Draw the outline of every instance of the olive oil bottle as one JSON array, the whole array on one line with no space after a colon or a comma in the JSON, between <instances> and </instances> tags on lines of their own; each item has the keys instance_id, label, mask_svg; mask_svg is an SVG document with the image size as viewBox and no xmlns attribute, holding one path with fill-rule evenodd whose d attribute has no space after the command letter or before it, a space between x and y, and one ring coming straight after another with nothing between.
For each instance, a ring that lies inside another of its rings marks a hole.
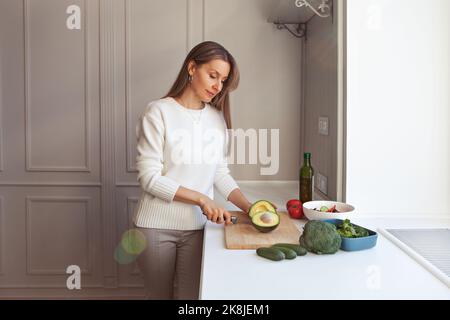
<instances>
[{"instance_id":1,"label":"olive oil bottle","mask_svg":"<svg viewBox=\"0 0 450 320\"><path fill-rule=\"evenodd\" d=\"M299 176L300 182L300 201L303 203L308 202L313 200L314 184L314 170L311 164L311 153L304 153L304 162L302 167L301 167Z\"/></svg>"}]
</instances>

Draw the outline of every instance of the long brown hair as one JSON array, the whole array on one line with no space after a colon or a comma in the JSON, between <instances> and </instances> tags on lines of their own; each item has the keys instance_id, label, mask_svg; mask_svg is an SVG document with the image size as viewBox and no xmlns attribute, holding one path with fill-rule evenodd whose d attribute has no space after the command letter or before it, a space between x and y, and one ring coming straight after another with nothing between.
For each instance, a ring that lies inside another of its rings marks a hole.
<instances>
[{"instance_id":1,"label":"long brown hair","mask_svg":"<svg viewBox=\"0 0 450 320\"><path fill-rule=\"evenodd\" d=\"M221 45L212 41L206 41L197 45L189 52L175 81L168 93L163 97L179 97L184 91L189 82L189 76L188 67L190 62L194 61L197 67L210 61L216 59L220 59L230 64L230 71L228 77L224 83L222 90L212 100L210 104L217 109L222 112L228 129L232 128L230 110L230 102L229 93L237 88L239 83L239 69L233 56Z\"/></svg>"}]
</instances>

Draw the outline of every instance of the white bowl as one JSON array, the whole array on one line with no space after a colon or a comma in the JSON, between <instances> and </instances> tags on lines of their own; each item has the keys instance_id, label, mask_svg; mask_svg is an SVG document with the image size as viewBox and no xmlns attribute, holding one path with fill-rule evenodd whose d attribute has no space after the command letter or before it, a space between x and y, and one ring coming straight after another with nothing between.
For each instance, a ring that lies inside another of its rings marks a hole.
<instances>
[{"instance_id":1,"label":"white bowl","mask_svg":"<svg viewBox=\"0 0 450 320\"><path fill-rule=\"evenodd\" d=\"M305 216L310 220L316 220L339 219L350 219L350 220L354 217L355 213L355 208L351 205L343 203L331 201L311 201L303 204L303 211ZM330 208L336 204L336 209L340 213L322 212L313 209L319 209L323 206Z\"/></svg>"}]
</instances>

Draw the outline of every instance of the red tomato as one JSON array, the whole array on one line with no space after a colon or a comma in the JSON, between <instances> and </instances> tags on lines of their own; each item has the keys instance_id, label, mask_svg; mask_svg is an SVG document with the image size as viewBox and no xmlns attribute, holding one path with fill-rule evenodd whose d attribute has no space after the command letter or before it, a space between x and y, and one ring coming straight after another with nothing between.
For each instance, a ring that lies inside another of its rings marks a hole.
<instances>
[{"instance_id":1,"label":"red tomato","mask_svg":"<svg viewBox=\"0 0 450 320\"><path fill-rule=\"evenodd\" d=\"M290 207L295 204L299 206L301 206L302 205L300 200L296 199L292 199L288 201L286 205L287 210L289 210Z\"/></svg>"},{"instance_id":2,"label":"red tomato","mask_svg":"<svg viewBox=\"0 0 450 320\"><path fill-rule=\"evenodd\" d=\"M303 216L303 209L301 203L300 205L296 204L293 204L289 207L288 212L291 218L296 219L301 219Z\"/></svg>"}]
</instances>

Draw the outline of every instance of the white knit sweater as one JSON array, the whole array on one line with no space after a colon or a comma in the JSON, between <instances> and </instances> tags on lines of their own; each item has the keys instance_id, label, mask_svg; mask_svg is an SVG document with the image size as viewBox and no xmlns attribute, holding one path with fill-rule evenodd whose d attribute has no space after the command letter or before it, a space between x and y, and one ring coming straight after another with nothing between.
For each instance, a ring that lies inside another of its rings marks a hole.
<instances>
[{"instance_id":1,"label":"white knit sweater","mask_svg":"<svg viewBox=\"0 0 450 320\"><path fill-rule=\"evenodd\" d=\"M200 192L213 199L214 185L224 198L228 199L229 194L238 186L229 173L226 156L226 146L228 142L226 131L226 126L222 113L208 104L201 110L192 110L181 105L174 99L169 97L154 101L149 104L140 118L136 127L137 147L138 155L136 159L136 164L138 172L138 180L142 189L141 197L136 208L133 221L137 227L178 230L196 230L203 229L207 219L198 206L188 204L172 200L180 186Z\"/></svg>"}]
</instances>

